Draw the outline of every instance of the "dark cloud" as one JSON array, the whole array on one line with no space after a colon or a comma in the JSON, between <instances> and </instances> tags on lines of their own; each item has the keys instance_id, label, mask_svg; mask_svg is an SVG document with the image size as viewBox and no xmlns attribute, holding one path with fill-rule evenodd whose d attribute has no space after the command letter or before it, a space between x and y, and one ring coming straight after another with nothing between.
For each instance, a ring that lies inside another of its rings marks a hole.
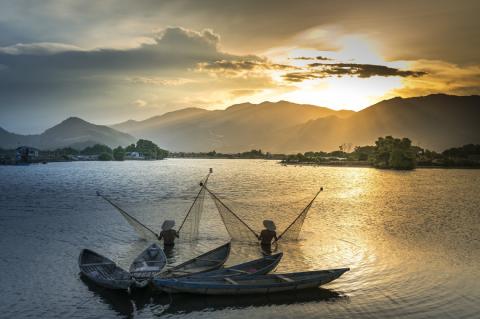
<instances>
[{"instance_id":1,"label":"dark cloud","mask_svg":"<svg viewBox=\"0 0 480 319\"><path fill-rule=\"evenodd\" d=\"M435 59L464 64L478 62L480 43L480 29L478 15L480 4L479 0L447 1L424 0L387 1L369 0L360 1L350 0L324 0L320 1L300 0L294 1L286 0L268 1L248 0L236 1L214 0L190 0L168 1L145 0L131 1L126 0L40 1L17 0L2 2L0 13L0 45L35 42L51 42L70 43L81 47L108 46L145 36L145 30L172 25L181 25L191 29L201 29L208 25L226 38L222 43L227 50L238 52L261 52L282 44L307 30L314 28L325 30L333 26L338 32L338 36L353 34L369 35L380 44L382 52L391 60ZM313 42L309 47L319 49Z\"/></svg>"},{"instance_id":2,"label":"dark cloud","mask_svg":"<svg viewBox=\"0 0 480 319\"><path fill-rule=\"evenodd\" d=\"M418 71L402 70L382 65L345 63L312 63L308 65L308 70L301 72L296 72L288 73L283 76L285 80L292 82L300 82L306 80L323 78L335 76L339 77L346 76L356 76L362 78L367 78L375 76L390 77L388 76L411 77L419 77L425 75L427 72Z\"/></svg>"},{"instance_id":3,"label":"dark cloud","mask_svg":"<svg viewBox=\"0 0 480 319\"><path fill-rule=\"evenodd\" d=\"M296 68L289 65L272 63L264 59L257 58L256 60L222 60L211 62L204 62L197 64L197 71L203 71L219 73L240 73L252 71L275 70L291 70Z\"/></svg>"},{"instance_id":4,"label":"dark cloud","mask_svg":"<svg viewBox=\"0 0 480 319\"><path fill-rule=\"evenodd\" d=\"M328 61L332 60L332 59L325 57L321 56L317 56L316 58L317 60Z\"/></svg>"},{"instance_id":5,"label":"dark cloud","mask_svg":"<svg viewBox=\"0 0 480 319\"><path fill-rule=\"evenodd\" d=\"M140 97L134 95L142 88L138 86L139 81L126 81L126 79L148 79L149 84L162 84L165 88L193 81L180 79L187 79L199 62L212 63L218 61L249 58L253 60L253 56L242 57L224 53L218 49L220 37L209 29L199 32L177 27L170 27L159 33L150 44L146 44L130 49L105 49L83 50L72 46L54 43L19 44L0 48L0 126L8 127L13 130L25 130L20 119L33 114L38 114L35 128L48 126L62 119L66 116L88 114L100 112L108 113L113 105L117 105L116 114L129 112L130 102ZM99 103L105 109L101 111L98 107Z\"/></svg>"},{"instance_id":6,"label":"dark cloud","mask_svg":"<svg viewBox=\"0 0 480 319\"><path fill-rule=\"evenodd\" d=\"M296 57L292 59L299 60L314 60L329 61L333 60L333 59L321 56L313 57L309 57L299 56L301 57Z\"/></svg>"}]
</instances>

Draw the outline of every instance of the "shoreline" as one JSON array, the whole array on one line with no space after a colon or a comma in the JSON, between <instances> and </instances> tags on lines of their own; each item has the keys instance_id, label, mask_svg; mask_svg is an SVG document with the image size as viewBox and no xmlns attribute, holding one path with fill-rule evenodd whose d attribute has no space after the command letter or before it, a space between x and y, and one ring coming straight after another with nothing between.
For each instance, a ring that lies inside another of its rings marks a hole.
<instances>
[{"instance_id":1,"label":"shoreline","mask_svg":"<svg viewBox=\"0 0 480 319\"><path fill-rule=\"evenodd\" d=\"M284 162L283 160L276 158L256 158L234 157L168 157L164 159L172 159L208 160L219 159L230 160L234 159L251 160L262 160L277 161L277 163L283 166L312 166L333 167L356 168L372 168L388 170L396 170L389 168L376 168L366 161L351 161L319 162ZM81 161L69 160L63 160L43 161L24 163L17 163L13 162L5 163L0 162L0 166L25 166L29 165L55 163L78 162L127 162L131 161L136 162L146 161L147 162L165 160L163 159L159 160L131 160L117 161L113 160L109 161L93 160L85 160ZM451 166L429 165L419 165L414 168L417 169L480 169L480 165L476 166Z\"/></svg>"},{"instance_id":2,"label":"shoreline","mask_svg":"<svg viewBox=\"0 0 480 319\"><path fill-rule=\"evenodd\" d=\"M319 166L342 167L346 167L353 168L357 167L368 168L372 168L390 170L396 170L389 168L377 168L373 166L368 163L362 162L357 163L355 162L327 162L323 163L313 162L297 162L293 163L293 162L289 163L280 161L279 164L286 166ZM480 165L476 166L451 166L429 165L419 165L414 168L417 169L436 169L434 168L441 169L480 169Z\"/></svg>"}]
</instances>

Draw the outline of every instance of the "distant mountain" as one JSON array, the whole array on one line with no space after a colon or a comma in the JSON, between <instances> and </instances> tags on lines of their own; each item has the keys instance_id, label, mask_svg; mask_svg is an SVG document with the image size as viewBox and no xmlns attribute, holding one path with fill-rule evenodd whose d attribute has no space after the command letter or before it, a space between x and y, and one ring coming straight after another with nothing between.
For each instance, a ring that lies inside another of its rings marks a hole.
<instances>
[{"instance_id":1,"label":"distant mountain","mask_svg":"<svg viewBox=\"0 0 480 319\"><path fill-rule=\"evenodd\" d=\"M167 149L174 151L206 151L235 152L261 148L266 151L284 153L293 153L314 150L334 150L344 143L350 143L354 146L372 144L378 137L389 135L400 137L409 137L417 145L434 150L440 151L450 147L480 142L480 96L454 96L438 94L421 97L409 98L395 98L378 103L358 112L346 111L336 111L326 108L309 105L301 105L283 101L277 103L265 102L257 105L248 103L231 106L225 110L213 111L192 108L169 113L142 121L130 121L112 126L117 129L152 140Z\"/></svg>"},{"instance_id":2,"label":"distant mountain","mask_svg":"<svg viewBox=\"0 0 480 319\"><path fill-rule=\"evenodd\" d=\"M350 143L354 146L359 145L371 145L380 136L392 135L398 137L409 137L415 145L438 151L470 143L480 143L480 96L454 96L437 94L422 97L408 98L395 98L383 101L357 112L332 109L310 105L302 105L283 101L254 104L247 103L234 105L224 110L208 110L196 108L188 108L153 117L143 121L127 121L110 127L92 124L77 118L70 118L39 135L19 135L8 132L0 128L0 148L13 148L19 145L26 145L47 149L70 146L80 149L96 143L112 146L125 145L135 142L134 136L151 140L162 148L172 151L197 152L201 151L236 152L258 149L275 153L292 153L321 150L336 150L342 143Z\"/></svg>"},{"instance_id":3,"label":"distant mountain","mask_svg":"<svg viewBox=\"0 0 480 319\"><path fill-rule=\"evenodd\" d=\"M328 150L337 149L341 143L351 143L355 145L366 145L371 144L380 136L392 135L398 137L409 137L415 145L437 151L442 151L448 148L463 145L469 143L480 143L480 96L454 96L442 94L437 94L428 96L409 98L395 98L383 101L362 110L347 118L341 119L333 117L321 118L300 125L278 137L283 142L274 148L295 151L316 150L321 149Z\"/></svg>"},{"instance_id":4,"label":"distant mountain","mask_svg":"<svg viewBox=\"0 0 480 319\"><path fill-rule=\"evenodd\" d=\"M79 149L99 143L114 147L121 145L127 145L136 141L134 137L128 134L118 131L107 126L93 124L76 117L72 117L65 120L59 124L47 130L41 134L35 135L22 135L11 133L0 128L0 147L6 149L15 148L21 145L25 145L38 148L44 150L53 149L70 146Z\"/></svg>"},{"instance_id":5,"label":"distant mountain","mask_svg":"<svg viewBox=\"0 0 480 319\"><path fill-rule=\"evenodd\" d=\"M114 128L144 138L152 140L163 148L173 151L206 151L215 150L225 152L232 152L248 150L255 148L262 148L266 150L281 150L274 147L279 143L278 134L312 120L328 116L335 116L339 118L347 118L356 112L344 110L338 111L327 108L310 105L301 105L283 101L274 103L268 102L257 104L246 103L234 105L224 110L211 111L195 108L189 108L164 114L160 116L153 117L143 121L129 121L111 126Z\"/></svg>"}]
</instances>

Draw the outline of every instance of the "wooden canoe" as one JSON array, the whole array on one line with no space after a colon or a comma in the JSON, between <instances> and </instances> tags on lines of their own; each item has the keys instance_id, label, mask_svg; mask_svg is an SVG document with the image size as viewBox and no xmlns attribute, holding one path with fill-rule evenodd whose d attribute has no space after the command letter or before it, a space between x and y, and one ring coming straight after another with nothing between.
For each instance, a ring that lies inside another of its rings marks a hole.
<instances>
[{"instance_id":1,"label":"wooden canoe","mask_svg":"<svg viewBox=\"0 0 480 319\"><path fill-rule=\"evenodd\" d=\"M251 261L235 265L230 267L193 275L188 277L201 277L218 278L229 277L246 276L261 275L266 274L274 270L280 261L283 256L283 253L278 253L278 254L267 256Z\"/></svg>"},{"instance_id":2,"label":"wooden canoe","mask_svg":"<svg viewBox=\"0 0 480 319\"><path fill-rule=\"evenodd\" d=\"M279 274L257 275L246 277L202 278L204 277L186 278L176 278L156 279L154 282L155 287L165 292L174 293L186 293L210 295L230 295L253 294L264 294L280 292L293 291L318 287L339 278L342 274L349 270L349 268L336 269L291 273Z\"/></svg>"},{"instance_id":3,"label":"wooden canoe","mask_svg":"<svg viewBox=\"0 0 480 319\"><path fill-rule=\"evenodd\" d=\"M230 252L231 244L229 241L228 243L218 247L210 251L167 270L161 273L154 278L165 278L180 277L189 276L195 274L202 273L218 269L223 265L228 258Z\"/></svg>"},{"instance_id":4,"label":"wooden canoe","mask_svg":"<svg viewBox=\"0 0 480 319\"><path fill-rule=\"evenodd\" d=\"M167 258L165 254L161 248L157 244L153 243L142 252L133 262L130 267L130 273L135 280L140 281L148 280L152 278L162 272L165 267L167 263Z\"/></svg>"},{"instance_id":5,"label":"wooden canoe","mask_svg":"<svg viewBox=\"0 0 480 319\"><path fill-rule=\"evenodd\" d=\"M78 262L81 273L83 275L90 280L100 286L111 289L119 289L126 290L132 285L133 281L130 274L118 266L112 261L105 257L89 249L83 249L80 254Z\"/></svg>"}]
</instances>

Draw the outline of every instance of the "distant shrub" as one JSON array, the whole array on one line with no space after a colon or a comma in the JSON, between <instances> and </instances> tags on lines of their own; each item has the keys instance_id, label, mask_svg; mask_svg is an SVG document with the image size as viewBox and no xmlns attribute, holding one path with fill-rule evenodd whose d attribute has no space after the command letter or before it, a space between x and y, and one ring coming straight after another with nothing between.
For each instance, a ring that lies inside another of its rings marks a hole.
<instances>
[{"instance_id":1,"label":"distant shrub","mask_svg":"<svg viewBox=\"0 0 480 319\"><path fill-rule=\"evenodd\" d=\"M112 155L110 153L104 152L99 155L98 160L103 161L111 161L112 159Z\"/></svg>"}]
</instances>

